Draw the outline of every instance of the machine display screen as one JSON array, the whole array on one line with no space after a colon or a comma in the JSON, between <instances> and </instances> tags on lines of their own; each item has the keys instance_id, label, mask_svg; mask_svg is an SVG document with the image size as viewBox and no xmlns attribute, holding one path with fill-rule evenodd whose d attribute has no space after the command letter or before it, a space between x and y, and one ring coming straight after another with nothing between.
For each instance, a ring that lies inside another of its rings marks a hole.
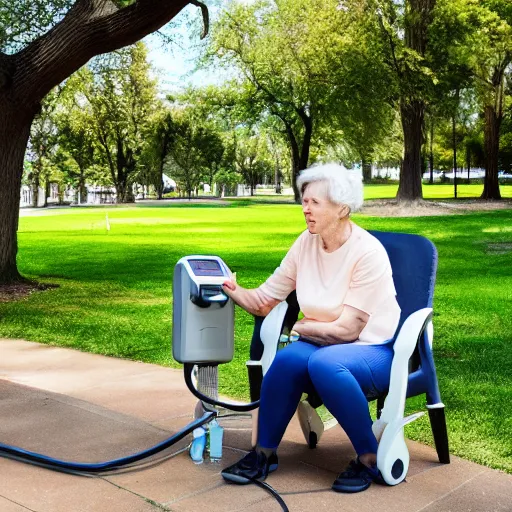
<instances>
[{"instance_id":1,"label":"machine display screen","mask_svg":"<svg viewBox=\"0 0 512 512\"><path fill-rule=\"evenodd\" d=\"M197 276L223 276L224 274L218 261L212 260L188 260L193 272Z\"/></svg>"}]
</instances>

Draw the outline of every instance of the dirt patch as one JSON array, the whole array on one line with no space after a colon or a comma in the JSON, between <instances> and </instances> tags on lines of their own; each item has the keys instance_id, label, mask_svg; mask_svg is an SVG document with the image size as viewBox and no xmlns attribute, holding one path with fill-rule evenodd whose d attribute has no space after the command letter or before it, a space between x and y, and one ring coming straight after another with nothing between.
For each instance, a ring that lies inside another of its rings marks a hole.
<instances>
[{"instance_id":1,"label":"dirt patch","mask_svg":"<svg viewBox=\"0 0 512 512\"><path fill-rule=\"evenodd\" d=\"M405 203L400 203L395 200L370 200L366 201L360 213L364 215L382 217L404 217L433 216L461 214L478 211L487 211L507 209L512 209L512 200L506 199L499 201L487 201L476 199L465 199L451 202L429 201L417 201Z\"/></svg>"},{"instance_id":2,"label":"dirt patch","mask_svg":"<svg viewBox=\"0 0 512 512\"><path fill-rule=\"evenodd\" d=\"M18 282L20 283L0 284L0 303L5 302L10 302L20 300L27 297L31 294L37 291L42 291L59 287L55 284L46 284L34 282Z\"/></svg>"},{"instance_id":3,"label":"dirt patch","mask_svg":"<svg viewBox=\"0 0 512 512\"><path fill-rule=\"evenodd\" d=\"M487 253L489 254L500 255L512 253L512 243L506 242L499 242L497 243L488 243L487 246Z\"/></svg>"}]
</instances>

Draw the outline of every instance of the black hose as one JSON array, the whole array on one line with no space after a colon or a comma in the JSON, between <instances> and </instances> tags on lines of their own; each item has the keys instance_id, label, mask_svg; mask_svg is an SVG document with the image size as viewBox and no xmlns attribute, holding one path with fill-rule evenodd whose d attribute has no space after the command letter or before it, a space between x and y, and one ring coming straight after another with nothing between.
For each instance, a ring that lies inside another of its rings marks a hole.
<instances>
[{"instance_id":1,"label":"black hose","mask_svg":"<svg viewBox=\"0 0 512 512\"><path fill-rule=\"evenodd\" d=\"M99 463L80 463L60 460L12 446L0 443L0 455L12 456L23 461L39 464L55 469L87 473L100 473L120 468L132 464L162 451L168 448L184 438L195 429L213 420L218 415L214 410L206 413L201 417L190 423L174 435L160 443L148 449L129 456Z\"/></svg>"},{"instance_id":2,"label":"black hose","mask_svg":"<svg viewBox=\"0 0 512 512\"><path fill-rule=\"evenodd\" d=\"M193 363L184 363L184 376L187 387L197 398L206 403L211 405L223 407L238 412L245 412L253 410L259 407L260 403L260 400L244 404L240 404L218 401L201 393L194 385L192 379L192 375L195 364Z\"/></svg>"},{"instance_id":3,"label":"black hose","mask_svg":"<svg viewBox=\"0 0 512 512\"><path fill-rule=\"evenodd\" d=\"M268 484L252 478L251 482L264 489L272 495L277 501L280 505L283 511L284 512L289 512L289 510L286 504L282 498L277 491L276 491Z\"/></svg>"}]
</instances>

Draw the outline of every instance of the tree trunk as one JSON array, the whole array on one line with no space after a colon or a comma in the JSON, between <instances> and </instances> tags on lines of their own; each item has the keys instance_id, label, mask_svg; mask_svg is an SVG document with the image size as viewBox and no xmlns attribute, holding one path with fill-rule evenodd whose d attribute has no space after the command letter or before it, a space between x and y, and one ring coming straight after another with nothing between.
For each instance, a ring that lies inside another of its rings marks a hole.
<instances>
[{"instance_id":1,"label":"tree trunk","mask_svg":"<svg viewBox=\"0 0 512 512\"><path fill-rule=\"evenodd\" d=\"M116 203L120 204L126 202L125 199L125 187L123 183L118 183L115 185L116 193Z\"/></svg>"},{"instance_id":2,"label":"tree trunk","mask_svg":"<svg viewBox=\"0 0 512 512\"><path fill-rule=\"evenodd\" d=\"M296 139L292 129L290 125L286 125L286 131L288 139L290 145L291 167L291 182L294 193L295 202L300 203L300 192L297 187L297 178L301 169L300 170L301 163L299 147Z\"/></svg>"},{"instance_id":3,"label":"tree trunk","mask_svg":"<svg viewBox=\"0 0 512 512\"><path fill-rule=\"evenodd\" d=\"M281 175L279 167L279 161L276 157L276 163L274 176L275 188L275 192L276 194L280 194L282 193L281 186Z\"/></svg>"},{"instance_id":4,"label":"tree trunk","mask_svg":"<svg viewBox=\"0 0 512 512\"><path fill-rule=\"evenodd\" d=\"M466 155L467 175L467 183L470 184L470 178L471 158L471 152L469 146L466 146Z\"/></svg>"},{"instance_id":5,"label":"tree trunk","mask_svg":"<svg viewBox=\"0 0 512 512\"><path fill-rule=\"evenodd\" d=\"M87 189L85 185L85 179L82 175L81 177L78 185L79 195L79 203L82 204L86 203L88 198L87 197Z\"/></svg>"},{"instance_id":6,"label":"tree trunk","mask_svg":"<svg viewBox=\"0 0 512 512\"><path fill-rule=\"evenodd\" d=\"M40 178L39 171L37 173L33 174L32 181L31 179L32 195L32 207L36 208L38 207L39 197Z\"/></svg>"},{"instance_id":7,"label":"tree trunk","mask_svg":"<svg viewBox=\"0 0 512 512\"><path fill-rule=\"evenodd\" d=\"M457 199L457 155L456 132L456 119L454 114L452 117L452 132L453 154L453 158L454 180L454 198Z\"/></svg>"},{"instance_id":8,"label":"tree trunk","mask_svg":"<svg viewBox=\"0 0 512 512\"><path fill-rule=\"evenodd\" d=\"M371 171L372 171L371 167L371 163L367 159L363 157L362 160L362 168L363 182L366 183L370 183L372 178Z\"/></svg>"},{"instance_id":9,"label":"tree trunk","mask_svg":"<svg viewBox=\"0 0 512 512\"><path fill-rule=\"evenodd\" d=\"M430 145L429 162L429 166L430 176L429 183L432 184L434 183L433 171L434 169L433 143L434 133L434 119L432 115L431 117L430 132Z\"/></svg>"},{"instance_id":10,"label":"tree trunk","mask_svg":"<svg viewBox=\"0 0 512 512\"><path fill-rule=\"evenodd\" d=\"M64 205L65 191L65 186L61 183L59 183L58 186L58 204L60 205Z\"/></svg>"},{"instance_id":11,"label":"tree trunk","mask_svg":"<svg viewBox=\"0 0 512 512\"><path fill-rule=\"evenodd\" d=\"M162 201L163 197L163 191L164 187L163 180L164 159L162 159L160 165L159 164L158 180L156 189L157 195L157 199Z\"/></svg>"},{"instance_id":12,"label":"tree trunk","mask_svg":"<svg viewBox=\"0 0 512 512\"><path fill-rule=\"evenodd\" d=\"M485 158L486 166L484 184L484 188L481 199L501 199L498 177L498 164L499 142L499 138L500 120L493 106L487 105L485 109L484 144Z\"/></svg>"},{"instance_id":13,"label":"tree trunk","mask_svg":"<svg viewBox=\"0 0 512 512\"><path fill-rule=\"evenodd\" d=\"M311 117L306 115L301 117L303 122L304 128L304 132L300 157L300 172L308 167L310 150L312 134L313 130L313 121Z\"/></svg>"},{"instance_id":14,"label":"tree trunk","mask_svg":"<svg viewBox=\"0 0 512 512\"><path fill-rule=\"evenodd\" d=\"M400 182L397 197L400 200L412 201L422 199L422 191L421 174L422 168L421 149L423 141L423 129L425 105L423 101L419 100L402 101L400 105L401 119L404 137L404 155L400 171Z\"/></svg>"},{"instance_id":15,"label":"tree trunk","mask_svg":"<svg viewBox=\"0 0 512 512\"><path fill-rule=\"evenodd\" d=\"M0 283L9 283L23 280L18 271L16 262L17 250L17 233L19 217L20 195L24 157L28 141L33 116L23 115L8 108L0 101Z\"/></svg>"},{"instance_id":16,"label":"tree trunk","mask_svg":"<svg viewBox=\"0 0 512 512\"><path fill-rule=\"evenodd\" d=\"M400 183L397 195L398 200L412 201L422 199L422 159L421 150L424 140L423 136L425 104L423 96L427 91L415 91L411 97L403 93L400 100L401 121L404 135L404 156L400 173ZM406 47L416 51L419 55L424 56L426 52L428 40L428 28L431 22L436 0L407 0L405 4L406 15L405 20L404 40ZM409 77L405 74L406 82Z\"/></svg>"},{"instance_id":17,"label":"tree trunk","mask_svg":"<svg viewBox=\"0 0 512 512\"><path fill-rule=\"evenodd\" d=\"M44 199L44 203L43 207L45 208L48 207L48 199L50 195L51 191L51 184L49 179L48 176L45 180L45 186L44 191L45 195Z\"/></svg>"}]
</instances>

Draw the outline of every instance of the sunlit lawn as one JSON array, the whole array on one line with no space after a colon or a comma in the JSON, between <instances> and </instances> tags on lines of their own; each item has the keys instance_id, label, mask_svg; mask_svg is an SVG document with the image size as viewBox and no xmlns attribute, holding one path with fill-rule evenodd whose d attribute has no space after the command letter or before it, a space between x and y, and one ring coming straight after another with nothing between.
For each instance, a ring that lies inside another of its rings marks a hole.
<instances>
[{"instance_id":1,"label":"sunlit lawn","mask_svg":"<svg viewBox=\"0 0 512 512\"><path fill-rule=\"evenodd\" d=\"M274 270L293 241L304 227L300 208L293 205L249 205L245 207L152 207L69 209L47 211L43 216L21 217L19 235L19 263L23 274L43 281L60 284L59 288L35 294L17 303L0 303L0 336L25 339L109 355L174 366L171 356L172 274L175 263L185 254L219 254L238 275L239 283L249 287L258 285ZM447 408L452 453L507 471L512 473L512 313L512 210L453 216L413 218L377 218L356 216L355 220L366 228L424 234L438 246L440 258L435 304L435 352L443 400ZM245 369L252 327L250 315L238 311L236 325L236 357L232 364L221 366L222 392L238 397L247 397ZM407 428L407 436L427 443L432 442L427 418L423 418ZM408 409L417 410L423 406L423 398L409 401ZM109 215L111 230L106 232L105 213Z\"/></svg>"},{"instance_id":2,"label":"sunlit lawn","mask_svg":"<svg viewBox=\"0 0 512 512\"><path fill-rule=\"evenodd\" d=\"M454 198L454 184L423 184L423 195L425 199L434 200L439 199L441 200ZM398 184L372 184L365 186L365 199L378 199L395 198L398 188ZM457 197L462 199L467 198L476 198L480 197L483 191L483 184L457 184ZM512 197L512 182L511 185L504 185L500 186L500 190L502 197L508 198Z\"/></svg>"},{"instance_id":3,"label":"sunlit lawn","mask_svg":"<svg viewBox=\"0 0 512 512\"><path fill-rule=\"evenodd\" d=\"M364 185L365 199L390 199L396 197L398 188L398 184L392 183L387 184L374 184ZM454 188L453 184L423 184L423 195L425 199L432 200L445 200L454 198ZM477 198L481 196L483 189L483 184L457 184L457 195L459 199ZM278 196L270 194L268 190L261 192L258 189L256 197L251 198L253 202L281 201L286 202L292 202L293 196ZM500 191L503 198L512 198L512 179L510 184L500 186ZM250 198L232 198L231 201L242 202Z\"/></svg>"}]
</instances>

